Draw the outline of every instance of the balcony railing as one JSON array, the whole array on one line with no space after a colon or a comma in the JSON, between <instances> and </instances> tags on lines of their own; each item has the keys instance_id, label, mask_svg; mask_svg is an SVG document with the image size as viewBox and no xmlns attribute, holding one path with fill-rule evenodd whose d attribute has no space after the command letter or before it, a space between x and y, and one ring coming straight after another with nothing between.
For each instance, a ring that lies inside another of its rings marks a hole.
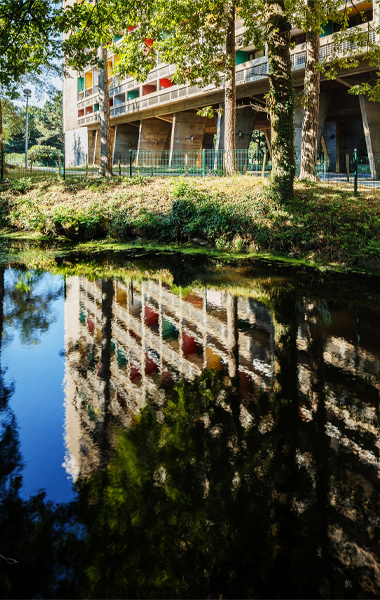
<instances>
[{"instance_id":1,"label":"balcony railing","mask_svg":"<svg viewBox=\"0 0 380 600\"><path fill-rule=\"evenodd\" d=\"M205 94L223 89L222 87L212 86L203 87L196 85L185 84L180 86L176 85L138 98L129 100L110 109L111 118L140 111L159 105L166 104L192 96ZM236 70L236 83L238 86L266 78L268 74L268 62L267 57L262 57L238 66ZM321 38L320 60L322 61L348 52L362 51L356 43L344 42L337 46L333 39L335 34ZM305 45L303 44L291 51L292 70L305 69L306 55ZM110 89L110 96L127 92L141 85L132 79ZM172 64L155 70L148 81L158 79L174 72L175 68ZM79 125L86 125L99 120L99 113L96 112L77 119ZM94 104L97 100L97 95L78 103L78 109ZM375 42L376 36L375 31L370 31L368 35L371 42Z\"/></svg>"}]
</instances>

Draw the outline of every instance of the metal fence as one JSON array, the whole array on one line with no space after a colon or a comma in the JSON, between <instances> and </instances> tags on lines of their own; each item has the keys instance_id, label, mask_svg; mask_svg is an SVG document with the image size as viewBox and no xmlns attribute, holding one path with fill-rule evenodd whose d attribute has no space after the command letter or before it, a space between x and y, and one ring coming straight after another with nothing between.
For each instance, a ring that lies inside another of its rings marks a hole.
<instances>
[{"instance_id":1,"label":"metal fence","mask_svg":"<svg viewBox=\"0 0 380 600\"><path fill-rule=\"evenodd\" d=\"M215 176L223 176L226 171L226 154L224 150L203 149L198 151L145 151L131 150L125 153L114 153L113 174L128 177L139 175L155 177L178 176L196 177ZM369 159L365 156L359 156L355 151L338 153L321 153L317 163L317 174L320 180L328 184L337 184L341 187L356 190L374 188L380 189L380 158ZM84 165L78 167L66 165L60 161L51 162L43 165L30 163L27 168L12 163L4 153L0 165L1 179L30 178L45 178L49 176L71 176L90 177L98 174L99 164L90 164L86 158ZM236 171L249 176L269 177L272 167L271 157L269 151L251 150L235 150L233 158ZM300 157L296 157L296 169L298 174L300 165Z\"/></svg>"}]
</instances>

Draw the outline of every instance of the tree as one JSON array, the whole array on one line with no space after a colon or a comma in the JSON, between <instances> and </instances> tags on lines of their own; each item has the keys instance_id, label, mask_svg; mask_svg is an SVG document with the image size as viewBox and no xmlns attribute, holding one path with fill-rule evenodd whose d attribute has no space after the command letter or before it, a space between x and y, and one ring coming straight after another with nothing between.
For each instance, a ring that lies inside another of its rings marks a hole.
<instances>
[{"instance_id":1,"label":"tree","mask_svg":"<svg viewBox=\"0 0 380 600\"><path fill-rule=\"evenodd\" d=\"M40 135L37 139L39 144L45 144L63 149L64 143L63 128L62 91L56 90L53 97L47 101L43 107L37 114L34 119L36 129Z\"/></svg>"},{"instance_id":2,"label":"tree","mask_svg":"<svg viewBox=\"0 0 380 600\"><path fill-rule=\"evenodd\" d=\"M221 86L224 78L225 106L224 118L225 122L225 164L226 172L229 176L236 170L235 159L236 142L235 137L236 105L235 56L235 21L237 13L245 8L248 15L254 13L254 3L217 0L185 0L179 3L174 0L148 0L127 11L125 3L121 2L122 7L120 27L127 25L131 28L138 22L138 27L133 28L117 48L119 59L116 68L118 73L122 75L133 73L137 80L143 81L151 69L156 66L158 57L163 61L176 67L173 79L177 84L189 83L204 86L212 84ZM153 42L148 49L145 39ZM128 19L128 23L122 22L126 14ZM258 38L258 29L255 34Z\"/></svg>"},{"instance_id":3,"label":"tree","mask_svg":"<svg viewBox=\"0 0 380 600\"><path fill-rule=\"evenodd\" d=\"M317 180L316 170L317 162L319 115L320 81L319 59L320 55L320 35L323 29L323 25L329 20L339 20L338 8L341 3L335 0L330 0L326 3L322 0L306 0L296 3L294 14L295 14L298 27L306 32L306 56L303 99L302 103L304 107L304 116L302 128L301 157L300 179Z\"/></svg>"},{"instance_id":4,"label":"tree","mask_svg":"<svg viewBox=\"0 0 380 600\"><path fill-rule=\"evenodd\" d=\"M285 201L292 197L295 171L294 156L294 87L292 75L290 56L290 35L291 25L289 13L286 9L285 0L264 0L263 13L263 19L268 50L269 78L270 90L268 96L268 100L271 122L272 167L271 180L274 191L280 195L281 200Z\"/></svg>"},{"instance_id":5,"label":"tree","mask_svg":"<svg viewBox=\"0 0 380 600\"><path fill-rule=\"evenodd\" d=\"M86 2L76 3L72 6L66 6L61 22L61 29L65 36L63 47L66 67L71 67L76 70L82 70L89 66L97 67L99 71L99 106L100 128L100 164L99 175L104 176L112 176L112 163L110 125L110 113L107 58L107 50L118 29L116 23L114 11L118 9L118 0L107 2L103 0L98 0L93 4Z\"/></svg>"},{"instance_id":6,"label":"tree","mask_svg":"<svg viewBox=\"0 0 380 600\"><path fill-rule=\"evenodd\" d=\"M0 9L0 152L3 152L3 133L1 100L5 97L11 100L20 96L19 86L26 81L27 76L32 74L38 80L46 66L53 70L57 70L50 61L60 55L60 39L56 25L60 7L59 3L46 0L3 0Z\"/></svg>"}]
</instances>

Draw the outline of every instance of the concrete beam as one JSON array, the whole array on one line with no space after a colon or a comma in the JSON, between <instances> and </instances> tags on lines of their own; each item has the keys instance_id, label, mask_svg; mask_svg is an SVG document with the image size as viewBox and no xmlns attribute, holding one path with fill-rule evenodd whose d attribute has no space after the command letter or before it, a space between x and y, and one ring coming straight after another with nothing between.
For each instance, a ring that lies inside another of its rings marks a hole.
<instances>
[{"instance_id":1,"label":"concrete beam","mask_svg":"<svg viewBox=\"0 0 380 600\"><path fill-rule=\"evenodd\" d=\"M370 166L371 174L372 177L378 179L380 176L380 104L369 100L364 96L359 96L360 105L364 132Z\"/></svg>"}]
</instances>

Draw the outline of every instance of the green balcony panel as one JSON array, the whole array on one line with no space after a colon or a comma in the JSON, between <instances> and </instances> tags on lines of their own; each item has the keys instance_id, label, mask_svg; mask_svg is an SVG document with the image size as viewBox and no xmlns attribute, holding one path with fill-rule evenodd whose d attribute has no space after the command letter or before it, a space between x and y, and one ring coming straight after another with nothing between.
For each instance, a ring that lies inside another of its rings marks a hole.
<instances>
[{"instance_id":1,"label":"green balcony panel","mask_svg":"<svg viewBox=\"0 0 380 600\"><path fill-rule=\"evenodd\" d=\"M236 50L236 65L239 65L248 61L248 54L247 52L238 50L237 52Z\"/></svg>"},{"instance_id":2,"label":"green balcony panel","mask_svg":"<svg viewBox=\"0 0 380 600\"><path fill-rule=\"evenodd\" d=\"M139 97L139 90L132 90L128 92L127 96L127 100L130 100L135 99Z\"/></svg>"},{"instance_id":3,"label":"green balcony panel","mask_svg":"<svg viewBox=\"0 0 380 600\"><path fill-rule=\"evenodd\" d=\"M78 77L78 93L80 93L84 91L84 77Z\"/></svg>"},{"instance_id":4,"label":"green balcony panel","mask_svg":"<svg viewBox=\"0 0 380 600\"><path fill-rule=\"evenodd\" d=\"M328 21L327 24L324 25L320 37L324 37L333 33L333 23L332 21Z\"/></svg>"}]
</instances>

